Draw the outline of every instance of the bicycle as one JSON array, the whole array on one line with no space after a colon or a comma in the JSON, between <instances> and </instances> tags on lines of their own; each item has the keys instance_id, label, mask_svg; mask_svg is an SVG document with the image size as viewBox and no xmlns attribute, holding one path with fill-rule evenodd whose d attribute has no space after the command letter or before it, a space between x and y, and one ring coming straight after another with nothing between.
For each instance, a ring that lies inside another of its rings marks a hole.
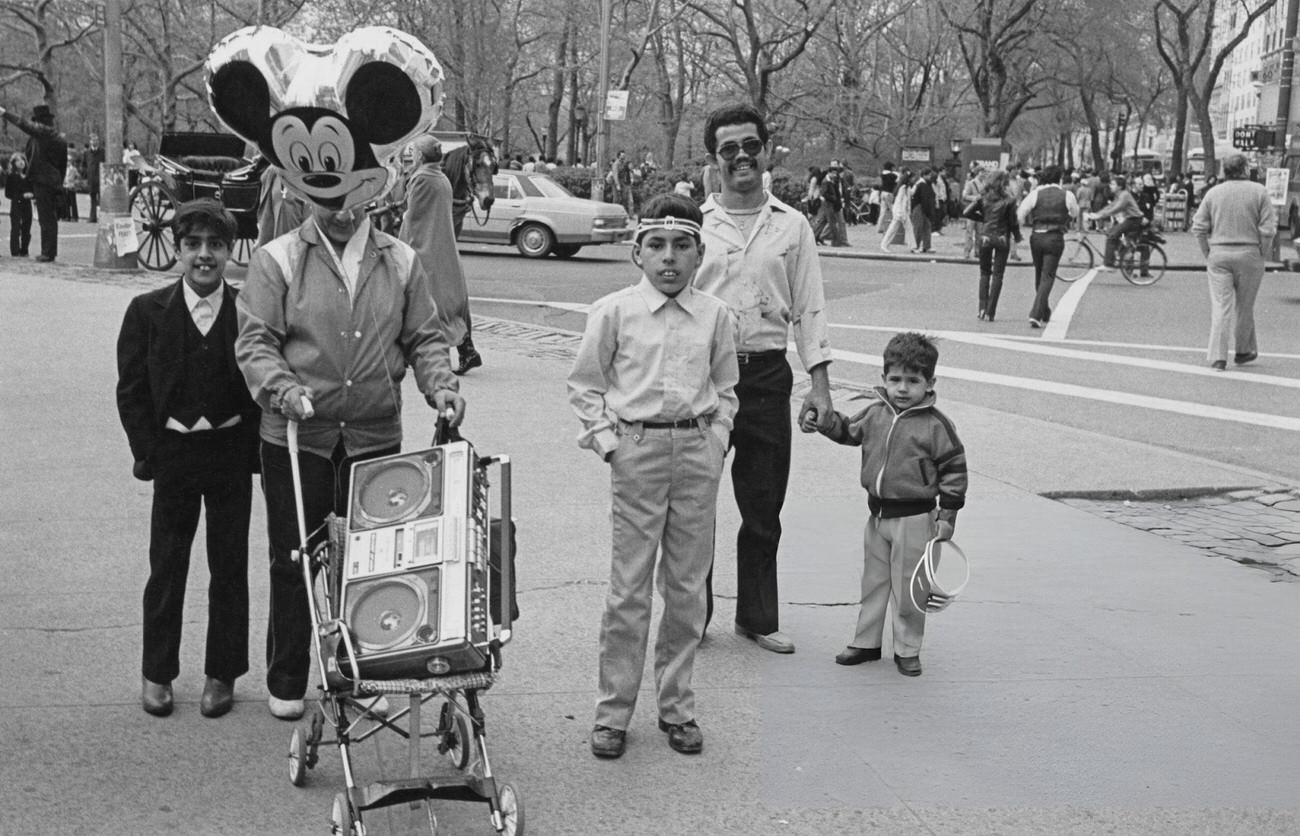
<instances>
[{"instance_id":1,"label":"bicycle","mask_svg":"<svg viewBox=\"0 0 1300 836\"><path fill-rule=\"evenodd\" d=\"M1129 233L1122 236L1116 256L1119 268L1125 279L1135 286L1149 286L1162 278L1167 268L1167 257L1161 245L1166 239L1153 229L1146 227L1138 233ZM1085 230L1066 234L1065 247L1057 269L1056 278L1065 282L1073 282L1092 270L1097 261L1103 259L1103 252L1094 245ZM1147 263L1144 270L1142 263L1142 251L1147 251Z\"/></svg>"}]
</instances>

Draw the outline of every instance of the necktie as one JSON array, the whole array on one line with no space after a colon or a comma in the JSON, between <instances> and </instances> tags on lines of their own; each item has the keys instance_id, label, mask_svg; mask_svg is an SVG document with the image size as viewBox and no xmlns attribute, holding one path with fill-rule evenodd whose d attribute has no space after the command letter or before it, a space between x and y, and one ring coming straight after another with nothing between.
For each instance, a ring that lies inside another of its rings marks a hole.
<instances>
[{"instance_id":1,"label":"necktie","mask_svg":"<svg viewBox=\"0 0 1300 836\"><path fill-rule=\"evenodd\" d=\"M211 303L206 299L202 299L198 301L193 310L193 318L198 329L202 334L206 336L211 328L214 320L214 314Z\"/></svg>"}]
</instances>

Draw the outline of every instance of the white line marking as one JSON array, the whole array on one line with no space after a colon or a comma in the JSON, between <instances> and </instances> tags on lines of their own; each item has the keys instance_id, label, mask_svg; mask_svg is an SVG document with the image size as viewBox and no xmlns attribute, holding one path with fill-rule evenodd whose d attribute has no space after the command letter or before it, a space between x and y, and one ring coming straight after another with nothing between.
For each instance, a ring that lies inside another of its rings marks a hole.
<instances>
[{"instance_id":1,"label":"white line marking","mask_svg":"<svg viewBox=\"0 0 1300 836\"><path fill-rule=\"evenodd\" d=\"M1089 286L1098 273L1098 268L1093 267L1083 276L1071 285L1064 295L1058 300L1057 307L1052 312L1052 316L1043 332L1043 338L1058 340L1065 339L1070 323L1083 296Z\"/></svg>"},{"instance_id":2,"label":"white line marking","mask_svg":"<svg viewBox=\"0 0 1300 836\"><path fill-rule=\"evenodd\" d=\"M1277 429L1300 432L1300 418L1251 412L1198 403L1088 387L1034 378L1028 378L952 367L940 366L936 371L936 376L1078 398L1127 406L1134 406L1200 418L1207 418ZM880 357L854 352L833 350L834 359L879 367L882 362Z\"/></svg>"}]
</instances>

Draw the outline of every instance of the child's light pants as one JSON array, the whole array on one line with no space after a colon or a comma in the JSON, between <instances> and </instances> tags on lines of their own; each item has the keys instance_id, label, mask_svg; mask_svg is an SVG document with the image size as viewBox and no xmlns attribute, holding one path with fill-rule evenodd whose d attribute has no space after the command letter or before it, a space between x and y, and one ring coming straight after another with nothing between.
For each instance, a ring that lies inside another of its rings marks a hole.
<instances>
[{"instance_id":1,"label":"child's light pants","mask_svg":"<svg viewBox=\"0 0 1300 836\"><path fill-rule=\"evenodd\" d=\"M914 569L921 559L927 542L934 536L936 511L912 516L883 519L873 515L868 518L864 538L864 565L861 587L861 607L852 646L867 649L881 648L887 604L892 603L893 650L896 655L906 657L920 655L925 623L925 612L915 608L908 593L908 586Z\"/></svg>"},{"instance_id":2,"label":"child's light pants","mask_svg":"<svg viewBox=\"0 0 1300 836\"><path fill-rule=\"evenodd\" d=\"M638 424L620 424L620 441L611 463L612 509L612 558L610 582L601 629L596 724L626 731L631 721L643 673L650 624L656 557L662 548L657 584L664 605L655 646L654 666L660 719L673 725L695 720L694 692L691 686L695 654L706 622L705 580L712 563L717 492L725 453L722 443L707 426L648 430Z\"/></svg>"}]
</instances>

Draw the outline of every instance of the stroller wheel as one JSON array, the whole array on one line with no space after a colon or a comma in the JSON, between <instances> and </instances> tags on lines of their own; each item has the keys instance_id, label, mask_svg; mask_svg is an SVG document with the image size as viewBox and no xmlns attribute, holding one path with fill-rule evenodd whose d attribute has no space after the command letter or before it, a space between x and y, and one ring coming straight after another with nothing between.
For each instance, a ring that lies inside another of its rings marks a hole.
<instances>
[{"instance_id":1,"label":"stroller wheel","mask_svg":"<svg viewBox=\"0 0 1300 836\"><path fill-rule=\"evenodd\" d=\"M441 706L439 727L443 734L440 749L456 769L464 769L469 763L473 737L469 721L462 713L456 711L448 701Z\"/></svg>"},{"instance_id":2,"label":"stroller wheel","mask_svg":"<svg viewBox=\"0 0 1300 836\"><path fill-rule=\"evenodd\" d=\"M306 735L301 727L295 726L291 734L288 757L288 767L289 779L292 785L298 787L303 785L307 766L307 746Z\"/></svg>"},{"instance_id":3,"label":"stroller wheel","mask_svg":"<svg viewBox=\"0 0 1300 836\"><path fill-rule=\"evenodd\" d=\"M335 795L331 815L331 835L336 836L365 836L365 827L357 818L345 793L341 792Z\"/></svg>"},{"instance_id":4,"label":"stroller wheel","mask_svg":"<svg viewBox=\"0 0 1300 836\"><path fill-rule=\"evenodd\" d=\"M499 787L497 803L502 823L502 828L499 832L508 836L522 836L525 832L525 819L522 799L516 792L512 785L503 782Z\"/></svg>"}]
</instances>

